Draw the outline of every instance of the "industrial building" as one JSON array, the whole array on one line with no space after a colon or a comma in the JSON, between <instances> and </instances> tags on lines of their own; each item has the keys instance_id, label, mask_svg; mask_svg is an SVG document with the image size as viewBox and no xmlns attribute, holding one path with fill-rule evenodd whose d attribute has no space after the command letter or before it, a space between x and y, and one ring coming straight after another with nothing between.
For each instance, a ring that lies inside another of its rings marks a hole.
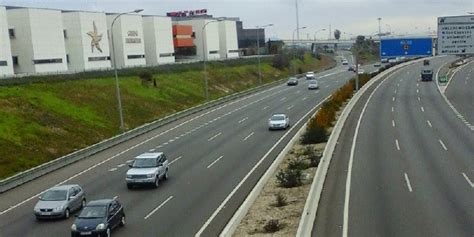
<instances>
[{"instance_id":1,"label":"industrial building","mask_svg":"<svg viewBox=\"0 0 474 237\"><path fill-rule=\"evenodd\" d=\"M236 22L237 27L238 45L239 49L243 49L247 48L256 47L257 43L257 37L259 40L259 45L261 46L265 45L265 30L263 29L245 29L244 30L242 21L238 20Z\"/></svg>"},{"instance_id":2,"label":"industrial building","mask_svg":"<svg viewBox=\"0 0 474 237\"><path fill-rule=\"evenodd\" d=\"M76 11L63 11L62 17L64 28L64 34L66 49L68 70L71 72L75 72L105 69L111 68L110 53L108 38L106 17L105 13Z\"/></svg>"},{"instance_id":3,"label":"industrial building","mask_svg":"<svg viewBox=\"0 0 474 237\"><path fill-rule=\"evenodd\" d=\"M111 28L113 20L119 15L111 12L110 14L106 14L107 22L107 27L113 36L116 58L116 62L117 68L125 68L129 67L142 66L146 65L145 50L143 35L142 16L140 15L125 14L116 19L112 30ZM112 37L109 37L109 43L112 48ZM113 50L111 53L112 60L114 59Z\"/></svg>"},{"instance_id":4,"label":"industrial building","mask_svg":"<svg viewBox=\"0 0 474 237\"><path fill-rule=\"evenodd\" d=\"M173 39L173 32L171 19L170 17L154 16L143 16L143 26L144 38L145 50L146 64L149 66L153 66L161 64L167 64L175 62Z\"/></svg>"},{"instance_id":5,"label":"industrial building","mask_svg":"<svg viewBox=\"0 0 474 237\"><path fill-rule=\"evenodd\" d=\"M12 61L11 48L9 36L9 30L7 20L6 10L5 7L0 6L0 78L5 78L5 77L13 75L14 71L13 70L13 65Z\"/></svg>"},{"instance_id":6,"label":"industrial building","mask_svg":"<svg viewBox=\"0 0 474 237\"><path fill-rule=\"evenodd\" d=\"M238 58L240 54L239 53L237 37L236 21L225 20L223 21L218 22L219 30L219 35L220 51L219 49L221 59L223 59Z\"/></svg>"},{"instance_id":7,"label":"industrial building","mask_svg":"<svg viewBox=\"0 0 474 237\"><path fill-rule=\"evenodd\" d=\"M14 72L17 74L44 73L62 72L67 71L66 53L64 37L62 16L61 11L57 10L33 8L10 7L6 7L8 25L11 44L11 49Z\"/></svg>"},{"instance_id":8,"label":"industrial building","mask_svg":"<svg viewBox=\"0 0 474 237\"><path fill-rule=\"evenodd\" d=\"M196 55L198 59L203 60L215 60L220 59L220 52L219 54L220 46L219 27L217 21L212 19L206 18L199 18L193 19L185 18L182 20L174 21L173 24L178 25L185 25L192 26L194 39L194 44L196 48Z\"/></svg>"}]
</instances>

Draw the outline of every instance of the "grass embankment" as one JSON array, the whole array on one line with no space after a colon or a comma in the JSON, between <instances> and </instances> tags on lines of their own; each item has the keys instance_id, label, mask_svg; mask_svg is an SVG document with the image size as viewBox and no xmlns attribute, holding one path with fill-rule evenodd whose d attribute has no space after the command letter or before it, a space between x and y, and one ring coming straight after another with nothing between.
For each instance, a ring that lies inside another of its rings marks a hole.
<instances>
[{"instance_id":1,"label":"grass embankment","mask_svg":"<svg viewBox=\"0 0 474 237\"><path fill-rule=\"evenodd\" d=\"M118 113L116 108L115 85L112 77L99 73L94 78L94 73L89 73L86 80L37 83L0 87L0 179L7 177L103 140L119 133ZM157 87L145 84L129 70L121 72L120 83L126 128L130 129L173 113L206 102L203 93L203 73L198 65L176 65L170 70L159 70L151 69L157 81ZM211 62L208 69L210 96L213 99L257 86L258 80L256 61L252 59L239 62ZM264 59L262 63L263 82L268 82L283 78L289 74L289 69L279 70L273 67L271 59ZM320 60L310 60L299 63L308 68L321 70L334 66L334 61L326 56Z\"/></svg>"}]
</instances>

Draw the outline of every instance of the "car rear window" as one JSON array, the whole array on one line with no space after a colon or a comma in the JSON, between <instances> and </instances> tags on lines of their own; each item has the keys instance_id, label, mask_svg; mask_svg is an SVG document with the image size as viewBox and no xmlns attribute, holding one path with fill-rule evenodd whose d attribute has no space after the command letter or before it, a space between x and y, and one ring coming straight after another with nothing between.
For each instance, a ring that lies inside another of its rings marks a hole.
<instances>
[{"instance_id":1,"label":"car rear window","mask_svg":"<svg viewBox=\"0 0 474 237\"><path fill-rule=\"evenodd\" d=\"M271 117L272 122L273 121L278 121L283 120L286 118L282 115L275 115Z\"/></svg>"}]
</instances>

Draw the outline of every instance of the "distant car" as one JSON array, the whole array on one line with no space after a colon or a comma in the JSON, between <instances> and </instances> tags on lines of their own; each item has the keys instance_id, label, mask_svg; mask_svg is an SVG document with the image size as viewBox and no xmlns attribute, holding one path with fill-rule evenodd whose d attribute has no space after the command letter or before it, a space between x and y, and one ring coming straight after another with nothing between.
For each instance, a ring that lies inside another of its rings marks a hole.
<instances>
[{"instance_id":1,"label":"distant car","mask_svg":"<svg viewBox=\"0 0 474 237\"><path fill-rule=\"evenodd\" d=\"M381 61L381 63L388 63L389 59L387 58L382 58Z\"/></svg>"},{"instance_id":2,"label":"distant car","mask_svg":"<svg viewBox=\"0 0 474 237\"><path fill-rule=\"evenodd\" d=\"M422 69L421 72L421 81L432 81L433 79L433 70L429 68L427 69Z\"/></svg>"},{"instance_id":3,"label":"distant car","mask_svg":"<svg viewBox=\"0 0 474 237\"><path fill-rule=\"evenodd\" d=\"M363 69L359 68L357 73L360 75L360 74L364 74L365 72Z\"/></svg>"},{"instance_id":4,"label":"distant car","mask_svg":"<svg viewBox=\"0 0 474 237\"><path fill-rule=\"evenodd\" d=\"M315 79L315 73L313 72L307 72L305 76L307 80L311 80Z\"/></svg>"},{"instance_id":5,"label":"distant car","mask_svg":"<svg viewBox=\"0 0 474 237\"><path fill-rule=\"evenodd\" d=\"M351 65L350 67L349 65L348 71L352 71L355 72L355 67Z\"/></svg>"},{"instance_id":6,"label":"distant car","mask_svg":"<svg viewBox=\"0 0 474 237\"><path fill-rule=\"evenodd\" d=\"M129 165L131 169L128 170L126 174L126 182L129 189L136 185L146 185L152 184L156 189L159 185L160 180L164 180L168 179L169 165L166 155L162 152L157 152L153 153L145 153L138 156L134 159L133 163Z\"/></svg>"},{"instance_id":7,"label":"distant car","mask_svg":"<svg viewBox=\"0 0 474 237\"><path fill-rule=\"evenodd\" d=\"M342 65L348 65L348 62L345 58L342 62Z\"/></svg>"},{"instance_id":8,"label":"distant car","mask_svg":"<svg viewBox=\"0 0 474 237\"><path fill-rule=\"evenodd\" d=\"M397 59L395 58L390 58L389 60L388 58L388 63L397 63Z\"/></svg>"},{"instance_id":9,"label":"distant car","mask_svg":"<svg viewBox=\"0 0 474 237\"><path fill-rule=\"evenodd\" d=\"M66 218L66 219L70 217L70 213L81 209L85 205L86 201L85 193L83 189L78 185L72 184L74 185L65 185L53 187L49 189L40 196L38 201L34 208L34 212L37 219Z\"/></svg>"},{"instance_id":10,"label":"distant car","mask_svg":"<svg viewBox=\"0 0 474 237\"><path fill-rule=\"evenodd\" d=\"M429 59L425 59L424 61L423 59L423 65L425 66L429 66L430 64L430 60Z\"/></svg>"},{"instance_id":11,"label":"distant car","mask_svg":"<svg viewBox=\"0 0 474 237\"><path fill-rule=\"evenodd\" d=\"M309 84L308 85L308 89L310 90L314 89L318 89L319 87L318 81L316 80L310 80Z\"/></svg>"},{"instance_id":12,"label":"distant car","mask_svg":"<svg viewBox=\"0 0 474 237\"><path fill-rule=\"evenodd\" d=\"M381 67L381 63L378 62L374 64L374 67Z\"/></svg>"},{"instance_id":13,"label":"distant car","mask_svg":"<svg viewBox=\"0 0 474 237\"><path fill-rule=\"evenodd\" d=\"M288 128L290 125L289 117L285 114L273 114L269 120L268 122L269 130L284 129Z\"/></svg>"},{"instance_id":14,"label":"distant car","mask_svg":"<svg viewBox=\"0 0 474 237\"><path fill-rule=\"evenodd\" d=\"M111 231L116 227L125 225L125 215L123 206L116 200L112 199L105 199L101 200L90 201L77 217L74 223L71 227L71 237L88 236L111 236Z\"/></svg>"},{"instance_id":15,"label":"distant car","mask_svg":"<svg viewBox=\"0 0 474 237\"><path fill-rule=\"evenodd\" d=\"M287 85L289 86L293 86L298 85L298 81L296 77L292 77L287 81Z\"/></svg>"}]
</instances>

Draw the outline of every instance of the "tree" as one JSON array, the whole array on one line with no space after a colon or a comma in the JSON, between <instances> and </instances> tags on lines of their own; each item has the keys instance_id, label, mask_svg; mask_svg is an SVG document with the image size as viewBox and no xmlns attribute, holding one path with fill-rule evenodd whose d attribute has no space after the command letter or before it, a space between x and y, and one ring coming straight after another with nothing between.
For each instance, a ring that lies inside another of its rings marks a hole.
<instances>
[{"instance_id":1,"label":"tree","mask_svg":"<svg viewBox=\"0 0 474 237\"><path fill-rule=\"evenodd\" d=\"M341 31L337 29L334 31L334 36L336 40L339 40L341 36Z\"/></svg>"}]
</instances>

